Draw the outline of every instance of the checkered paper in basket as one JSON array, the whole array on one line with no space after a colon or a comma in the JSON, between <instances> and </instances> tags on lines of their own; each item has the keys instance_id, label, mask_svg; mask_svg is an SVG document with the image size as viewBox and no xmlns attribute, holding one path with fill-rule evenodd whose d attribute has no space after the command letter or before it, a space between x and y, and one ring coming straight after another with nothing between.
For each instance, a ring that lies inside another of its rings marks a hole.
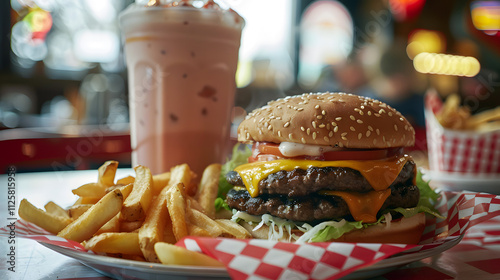
<instances>
[{"instance_id":1,"label":"checkered paper in basket","mask_svg":"<svg viewBox=\"0 0 500 280\"><path fill-rule=\"evenodd\" d=\"M434 92L426 95L425 109L427 138L429 153L429 161L430 169L434 171L455 172L471 174L500 174L500 131L483 132L479 133L470 131L460 131L447 129L441 126L435 117L435 113L439 111L443 104Z\"/></svg>"},{"instance_id":2,"label":"checkered paper in basket","mask_svg":"<svg viewBox=\"0 0 500 280\"><path fill-rule=\"evenodd\" d=\"M443 220L429 219L420 245L374 244L350 243L313 243L299 244L261 240L239 240L223 238L210 238L186 237L176 244L194 251L199 251L217 259L225 264L229 274L234 279L253 279L257 278L278 279L288 279L292 276L296 279L336 279L363 267L373 264L395 254L412 254L444 245L464 235L469 228L479 223L500 215L500 197L491 194L442 191L436 208L447 218ZM48 243L74 250L87 251L79 243L59 238L29 223L17 220L16 227L17 236L34 239L39 242ZM0 235L8 235L10 228L0 228Z\"/></svg>"}]
</instances>

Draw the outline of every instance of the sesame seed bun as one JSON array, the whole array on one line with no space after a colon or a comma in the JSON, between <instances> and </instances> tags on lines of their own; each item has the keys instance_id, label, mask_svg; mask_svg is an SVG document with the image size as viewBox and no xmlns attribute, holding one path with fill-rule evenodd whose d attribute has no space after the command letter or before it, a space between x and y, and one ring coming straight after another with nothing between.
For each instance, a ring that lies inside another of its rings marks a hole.
<instances>
[{"instance_id":1,"label":"sesame seed bun","mask_svg":"<svg viewBox=\"0 0 500 280\"><path fill-rule=\"evenodd\" d=\"M343 93L328 93L306 94L288 97L269 102L266 106L252 111L238 127L238 141L249 144L256 142L271 142L275 143L290 142L317 145L326 145L335 147L369 149L413 146L415 141L415 132L411 124L397 110L382 102L369 98Z\"/></svg>"}]
</instances>

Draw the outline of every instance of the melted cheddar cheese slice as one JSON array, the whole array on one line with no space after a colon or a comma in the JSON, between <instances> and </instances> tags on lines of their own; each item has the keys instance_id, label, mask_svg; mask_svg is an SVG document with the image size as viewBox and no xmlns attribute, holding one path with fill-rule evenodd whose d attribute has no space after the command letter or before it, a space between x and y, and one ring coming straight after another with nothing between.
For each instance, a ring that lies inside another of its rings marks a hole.
<instances>
[{"instance_id":1,"label":"melted cheddar cheese slice","mask_svg":"<svg viewBox=\"0 0 500 280\"><path fill-rule=\"evenodd\" d=\"M356 221L362 221L366 223L373 223L377 221L376 215L383 205L385 201L391 194L391 189L387 188L388 189L376 191L372 191L365 193L359 193L340 191L320 191L319 193L323 195L333 195L341 197L347 204L350 212L353 217Z\"/></svg>"},{"instance_id":2,"label":"melted cheddar cheese slice","mask_svg":"<svg viewBox=\"0 0 500 280\"><path fill-rule=\"evenodd\" d=\"M259 189L258 185L260 181L266 178L271 174L281 171L291 171L295 169L307 169L311 167L344 167L353 169L359 171L375 190L384 190L388 188L397 177L405 164L411 157L407 155L380 160L373 160L357 161L353 160L331 161L299 160L285 159L263 162L255 162L241 165L234 169L240 176L251 197L256 197L259 193Z\"/></svg>"}]
</instances>

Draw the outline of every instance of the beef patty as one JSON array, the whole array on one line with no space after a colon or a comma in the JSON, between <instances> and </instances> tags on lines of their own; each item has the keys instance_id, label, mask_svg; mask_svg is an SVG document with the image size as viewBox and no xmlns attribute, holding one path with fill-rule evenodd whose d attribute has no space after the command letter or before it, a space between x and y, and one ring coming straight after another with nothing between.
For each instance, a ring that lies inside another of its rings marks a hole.
<instances>
[{"instance_id":1,"label":"beef patty","mask_svg":"<svg viewBox=\"0 0 500 280\"><path fill-rule=\"evenodd\" d=\"M227 202L229 207L255 215L269 214L274 216L291 220L304 222L316 220L326 220L342 218L352 219L346 202L338 196L322 195L315 193L302 197L289 197L285 195L272 195L266 194L252 198L249 194L247 190L241 190L231 189L227 195ZM381 209L401 207L406 208L414 207L418 204L419 198L419 188L413 185L407 186L399 184L391 187L391 194L384 203Z\"/></svg>"},{"instance_id":2,"label":"beef patty","mask_svg":"<svg viewBox=\"0 0 500 280\"><path fill-rule=\"evenodd\" d=\"M359 171L350 168L342 167L311 167L306 170L300 169L295 169L291 171L279 171L270 175L259 182L259 195L268 194L274 194L285 195L291 197L300 197L323 190L349 191L358 192L366 192L374 190L367 180L363 177ZM415 163L410 160L404 166L395 181L391 184L391 188L400 184L408 185L412 185L415 174ZM227 172L226 179L230 184L236 186L244 186L240 176L236 171Z\"/></svg>"}]
</instances>

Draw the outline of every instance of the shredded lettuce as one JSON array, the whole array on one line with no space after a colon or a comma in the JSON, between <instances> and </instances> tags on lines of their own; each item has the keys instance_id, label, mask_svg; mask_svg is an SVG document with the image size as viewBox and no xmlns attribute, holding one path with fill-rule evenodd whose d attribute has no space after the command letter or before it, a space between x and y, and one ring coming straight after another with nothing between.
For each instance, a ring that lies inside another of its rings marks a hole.
<instances>
[{"instance_id":1,"label":"shredded lettuce","mask_svg":"<svg viewBox=\"0 0 500 280\"><path fill-rule=\"evenodd\" d=\"M219 186L218 193L217 197L215 201L215 207L217 212L222 208L229 210L230 209L225 200L228 191L233 188L233 185L229 184L226 179L226 174L231 171L238 166L247 163L247 159L251 156L251 150L248 146L244 145L243 150L240 144L236 144L233 149L231 158L222 166L220 175L219 180Z\"/></svg>"}]
</instances>

